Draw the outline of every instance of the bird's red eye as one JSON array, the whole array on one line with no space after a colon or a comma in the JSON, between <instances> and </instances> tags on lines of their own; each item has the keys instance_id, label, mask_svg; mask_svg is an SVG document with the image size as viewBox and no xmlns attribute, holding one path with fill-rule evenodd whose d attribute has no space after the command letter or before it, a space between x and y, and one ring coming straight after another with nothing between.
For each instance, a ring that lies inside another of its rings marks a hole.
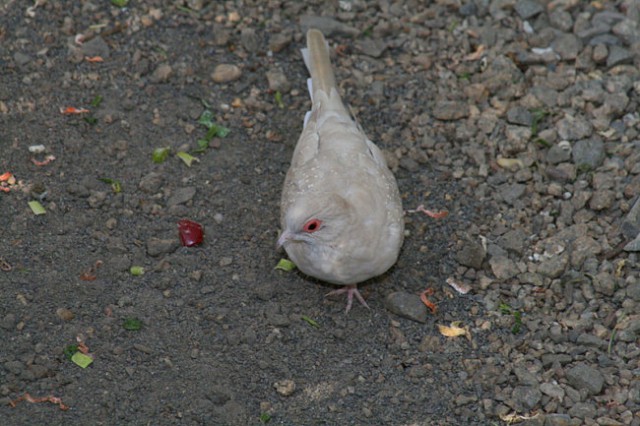
<instances>
[{"instance_id":1,"label":"bird's red eye","mask_svg":"<svg viewBox=\"0 0 640 426\"><path fill-rule=\"evenodd\" d=\"M320 229L322 223L323 222L318 219L311 219L305 223L303 227L303 231L308 233L312 233Z\"/></svg>"}]
</instances>

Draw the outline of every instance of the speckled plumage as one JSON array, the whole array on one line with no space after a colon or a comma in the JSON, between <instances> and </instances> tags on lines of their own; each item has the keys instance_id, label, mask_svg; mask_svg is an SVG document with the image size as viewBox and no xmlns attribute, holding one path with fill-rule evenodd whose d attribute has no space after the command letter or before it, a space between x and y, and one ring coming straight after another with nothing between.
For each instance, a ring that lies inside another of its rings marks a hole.
<instances>
[{"instance_id":1,"label":"speckled plumage","mask_svg":"<svg viewBox=\"0 0 640 426\"><path fill-rule=\"evenodd\" d=\"M283 246L291 259L303 273L324 281L347 287L334 293L348 293L348 312L354 295L365 305L357 290L356 284L386 272L396 261L403 241L404 223L402 206L396 181L377 146L370 141L350 115L339 95L330 62L327 44L322 34L315 29L307 32L307 49L301 50L311 77L310 91L313 109L307 114L303 131L297 143L284 185L281 202L281 233L278 244ZM310 221L317 221L318 226L305 230Z\"/></svg>"}]
</instances>

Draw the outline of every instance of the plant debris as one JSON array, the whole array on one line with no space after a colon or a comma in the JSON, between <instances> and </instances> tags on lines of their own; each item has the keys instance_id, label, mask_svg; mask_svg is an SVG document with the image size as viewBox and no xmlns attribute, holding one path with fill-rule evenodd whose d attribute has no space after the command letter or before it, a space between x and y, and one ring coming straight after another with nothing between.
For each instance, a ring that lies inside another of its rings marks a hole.
<instances>
[{"instance_id":1,"label":"plant debris","mask_svg":"<svg viewBox=\"0 0 640 426\"><path fill-rule=\"evenodd\" d=\"M187 219L183 219L178 222L178 226L179 234L182 245L186 247L190 247L198 245L202 243L204 234L202 226L198 223Z\"/></svg>"},{"instance_id":2,"label":"plant debris","mask_svg":"<svg viewBox=\"0 0 640 426\"><path fill-rule=\"evenodd\" d=\"M24 400L28 402L35 403L46 402L50 402L58 405L61 410L65 411L69 409L69 406L65 405L59 397L49 396L45 397L37 398L32 397L29 393L25 393L24 395L16 399L9 402L9 405L14 408L16 407L17 403Z\"/></svg>"},{"instance_id":3,"label":"plant debris","mask_svg":"<svg viewBox=\"0 0 640 426\"><path fill-rule=\"evenodd\" d=\"M126 318L123 322L123 327L125 330L132 331L137 331L141 329L143 324L142 321L137 318Z\"/></svg>"},{"instance_id":4,"label":"plant debris","mask_svg":"<svg viewBox=\"0 0 640 426\"><path fill-rule=\"evenodd\" d=\"M274 269L279 270L286 271L284 272L289 272L296 268L296 265L291 261L287 259L281 258L277 264Z\"/></svg>"},{"instance_id":5,"label":"plant debris","mask_svg":"<svg viewBox=\"0 0 640 426\"><path fill-rule=\"evenodd\" d=\"M421 204L413 210L407 210L407 213L410 213L421 212L432 218L437 219L439 219L444 218L448 216L449 212L445 210L437 211L432 211L427 209Z\"/></svg>"},{"instance_id":6,"label":"plant debris","mask_svg":"<svg viewBox=\"0 0 640 426\"><path fill-rule=\"evenodd\" d=\"M46 210L39 201L33 200L28 202L28 204L35 216L36 215L41 215L46 214Z\"/></svg>"},{"instance_id":7,"label":"plant debris","mask_svg":"<svg viewBox=\"0 0 640 426\"><path fill-rule=\"evenodd\" d=\"M60 111L63 115L71 115L88 113L90 112L89 110L84 108L68 107L64 108L62 107L61 106Z\"/></svg>"},{"instance_id":8,"label":"plant debris","mask_svg":"<svg viewBox=\"0 0 640 426\"><path fill-rule=\"evenodd\" d=\"M455 337L464 336L470 334L467 328L460 327L461 321L454 321L449 326L437 324L440 333L444 336L449 337Z\"/></svg>"},{"instance_id":9,"label":"plant debris","mask_svg":"<svg viewBox=\"0 0 640 426\"><path fill-rule=\"evenodd\" d=\"M426 297L435 293L435 290L432 288L428 288L420 294L420 298L423 303L431 310L432 314L436 314L437 312L437 305L429 300L429 299Z\"/></svg>"},{"instance_id":10,"label":"plant debris","mask_svg":"<svg viewBox=\"0 0 640 426\"><path fill-rule=\"evenodd\" d=\"M101 267L103 263L101 260L97 260L94 265L90 267L82 274L81 273L80 279L84 281L93 281L97 279L97 270Z\"/></svg>"}]
</instances>

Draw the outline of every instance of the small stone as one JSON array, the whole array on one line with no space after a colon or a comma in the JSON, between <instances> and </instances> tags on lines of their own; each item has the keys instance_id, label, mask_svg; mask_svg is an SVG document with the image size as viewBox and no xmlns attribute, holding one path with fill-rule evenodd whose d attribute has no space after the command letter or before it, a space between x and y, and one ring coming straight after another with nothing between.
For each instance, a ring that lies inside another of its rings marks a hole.
<instances>
[{"instance_id":1,"label":"small stone","mask_svg":"<svg viewBox=\"0 0 640 426\"><path fill-rule=\"evenodd\" d=\"M155 69L150 78L151 82L156 83L162 83L168 81L173 74L173 70L171 66L167 64L161 64Z\"/></svg>"},{"instance_id":2,"label":"small stone","mask_svg":"<svg viewBox=\"0 0 640 426\"><path fill-rule=\"evenodd\" d=\"M507 280L513 278L519 272L515 263L506 256L493 256L489 261L492 271L496 278L503 280Z\"/></svg>"},{"instance_id":3,"label":"small stone","mask_svg":"<svg viewBox=\"0 0 640 426\"><path fill-rule=\"evenodd\" d=\"M516 229L508 232L503 235L498 239L497 244L504 249L515 253L522 256L524 249L524 244L526 240L527 236L524 231L520 229Z\"/></svg>"},{"instance_id":4,"label":"small stone","mask_svg":"<svg viewBox=\"0 0 640 426\"><path fill-rule=\"evenodd\" d=\"M608 56L609 52L609 51L606 45L602 44L597 44L594 48L592 54L592 60L598 64L601 64L605 62Z\"/></svg>"},{"instance_id":5,"label":"small stone","mask_svg":"<svg viewBox=\"0 0 640 426\"><path fill-rule=\"evenodd\" d=\"M278 91L282 93L286 93L290 91L291 85L289 79L280 69L275 69L266 72L266 76L269 84L269 89L273 91Z\"/></svg>"},{"instance_id":6,"label":"small stone","mask_svg":"<svg viewBox=\"0 0 640 426\"><path fill-rule=\"evenodd\" d=\"M16 64L20 67L21 67L31 62L32 58L28 55L21 52L15 52L13 58Z\"/></svg>"},{"instance_id":7,"label":"small stone","mask_svg":"<svg viewBox=\"0 0 640 426\"><path fill-rule=\"evenodd\" d=\"M532 115L529 110L525 108L520 106L510 108L507 112L507 121L512 124L515 124L525 126L531 126L533 119Z\"/></svg>"},{"instance_id":8,"label":"small stone","mask_svg":"<svg viewBox=\"0 0 640 426\"><path fill-rule=\"evenodd\" d=\"M569 383L576 389L586 389L590 395L598 395L602 390L604 383L604 379L599 370L584 363L579 363L566 372L566 376Z\"/></svg>"},{"instance_id":9,"label":"small stone","mask_svg":"<svg viewBox=\"0 0 640 426\"><path fill-rule=\"evenodd\" d=\"M7 330L12 330L15 326L16 318L14 314L10 313L5 316L4 316L0 322L0 328Z\"/></svg>"},{"instance_id":10,"label":"small stone","mask_svg":"<svg viewBox=\"0 0 640 426\"><path fill-rule=\"evenodd\" d=\"M240 39L241 39L241 43L247 52L257 52L259 49L260 42L255 30L251 28L246 27L242 29Z\"/></svg>"},{"instance_id":11,"label":"small stone","mask_svg":"<svg viewBox=\"0 0 640 426\"><path fill-rule=\"evenodd\" d=\"M561 386L556 383L544 383L540 385L540 391L544 394L551 397L562 401L565 395L565 392Z\"/></svg>"},{"instance_id":12,"label":"small stone","mask_svg":"<svg viewBox=\"0 0 640 426\"><path fill-rule=\"evenodd\" d=\"M562 163L568 161L571 157L572 149L571 144L567 141L563 141L554 145L548 150L547 155L547 161L551 164L555 164Z\"/></svg>"},{"instance_id":13,"label":"small stone","mask_svg":"<svg viewBox=\"0 0 640 426\"><path fill-rule=\"evenodd\" d=\"M421 323L425 323L427 318L427 308L417 295L403 292L395 292L388 294L384 301L385 307L391 312L399 316Z\"/></svg>"},{"instance_id":14,"label":"small stone","mask_svg":"<svg viewBox=\"0 0 640 426\"><path fill-rule=\"evenodd\" d=\"M361 33L358 29L343 23L333 18L326 16L305 15L300 18L300 26L304 34L311 28L319 29L326 37L336 34L353 37Z\"/></svg>"},{"instance_id":15,"label":"small stone","mask_svg":"<svg viewBox=\"0 0 640 426\"><path fill-rule=\"evenodd\" d=\"M595 406L593 404L586 402L577 402L570 408L569 408L568 412L571 416L576 417L581 419L585 419L587 418L591 419L595 416L597 411Z\"/></svg>"},{"instance_id":16,"label":"small stone","mask_svg":"<svg viewBox=\"0 0 640 426\"><path fill-rule=\"evenodd\" d=\"M501 185L498 189L497 193L503 200L509 204L513 205L514 202L523 196L526 190L526 185L522 184L514 183L516 184L507 184Z\"/></svg>"},{"instance_id":17,"label":"small stone","mask_svg":"<svg viewBox=\"0 0 640 426\"><path fill-rule=\"evenodd\" d=\"M538 268L538 273L550 278L557 278L561 276L564 272L569 260L568 255L564 254L560 255L556 255L552 257L541 262Z\"/></svg>"},{"instance_id":18,"label":"small stone","mask_svg":"<svg viewBox=\"0 0 640 426\"><path fill-rule=\"evenodd\" d=\"M534 0L518 0L515 5L515 9L519 16L524 20L532 18L544 11L544 8L541 4Z\"/></svg>"},{"instance_id":19,"label":"small stone","mask_svg":"<svg viewBox=\"0 0 640 426\"><path fill-rule=\"evenodd\" d=\"M570 13L565 10L561 8L557 8L549 13L549 21L552 26L566 33L571 31L574 23L573 19Z\"/></svg>"},{"instance_id":20,"label":"small stone","mask_svg":"<svg viewBox=\"0 0 640 426\"><path fill-rule=\"evenodd\" d=\"M101 36L96 36L90 40L83 43L81 49L82 54L86 57L90 57L99 56L104 59L108 59L110 55L110 47Z\"/></svg>"},{"instance_id":21,"label":"small stone","mask_svg":"<svg viewBox=\"0 0 640 426\"><path fill-rule=\"evenodd\" d=\"M232 264L234 258L227 256L220 258L219 265L222 267L228 266Z\"/></svg>"},{"instance_id":22,"label":"small stone","mask_svg":"<svg viewBox=\"0 0 640 426\"><path fill-rule=\"evenodd\" d=\"M589 207L593 210L598 211L604 210L610 208L615 200L615 192L611 190L599 190L594 192L592 197L589 203Z\"/></svg>"},{"instance_id":23,"label":"small stone","mask_svg":"<svg viewBox=\"0 0 640 426\"><path fill-rule=\"evenodd\" d=\"M486 253L483 247L480 243L470 240L466 240L461 249L457 251L456 255L456 259L460 264L476 269L480 269Z\"/></svg>"},{"instance_id":24,"label":"small stone","mask_svg":"<svg viewBox=\"0 0 640 426\"><path fill-rule=\"evenodd\" d=\"M538 388L534 386L517 386L513 391L512 396L515 402L517 408L516 409L520 411L527 411L533 409L540 401L542 395Z\"/></svg>"},{"instance_id":25,"label":"small stone","mask_svg":"<svg viewBox=\"0 0 640 426\"><path fill-rule=\"evenodd\" d=\"M575 117L566 113L564 118L558 121L556 125L559 137L568 140L577 140L589 137L593 132L593 127L589 121L581 117Z\"/></svg>"},{"instance_id":26,"label":"small stone","mask_svg":"<svg viewBox=\"0 0 640 426\"><path fill-rule=\"evenodd\" d=\"M289 33L277 33L272 36L269 41L269 48L273 53L277 53L283 50L291 43L292 39L292 35Z\"/></svg>"},{"instance_id":27,"label":"small stone","mask_svg":"<svg viewBox=\"0 0 640 426\"><path fill-rule=\"evenodd\" d=\"M215 83L225 83L237 80L241 77L242 72L238 66L231 64L221 64L216 66L213 72L211 77Z\"/></svg>"},{"instance_id":28,"label":"small stone","mask_svg":"<svg viewBox=\"0 0 640 426\"><path fill-rule=\"evenodd\" d=\"M635 238L637 239L640 232L640 197L638 197L624 219L621 227L623 235L628 239Z\"/></svg>"},{"instance_id":29,"label":"small stone","mask_svg":"<svg viewBox=\"0 0 640 426\"><path fill-rule=\"evenodd\" d=\"M573 34L569 33L564 33L558 37L553 41L551 45L554 51L564 60L575 60L579 53L582 49L583 45L579 38Z\"/></svg>"},{"instance_id":30,"label":"small stone","mask_svg":"<svg viewBox=\"0 0 640 426\"><path fill-rule=\"evenodd\" d=\"M638 234L638 236L631 241L625 245L623 249L628 252L639 252L640 250L640 234Z\"/></svg>"},{"instance_id":31,"label":"small stone","mask_svg":"<svg viewBox=\"0 0 640 426\"><path fill-rule=\"evenodd\" d=\"M150 193L157 193L160 189L164 181L163 175L155 172L151 172L146 175L142 177L138 186L143 192Z\"/></svg>"},{"instance_id":32,"label":"small stone","mask_svg":"<svg viewBox=\"0 0 640 426\"><path fill-rule=\"evenodd\" d=\"M93 208L97 208L101 207L104 203L107 197L107 193L102 191L91 191L91 195L88 197L87 201L90 207Z\"/></svg>"},{"instance_id":33,"label":"small stone","mask_svg":"<svg viewBox=\"0 0 640 426\"><path fill-rule=\"evenodd\" d=\"M176 205L183 204L191 200L195 196L196 192L196 187L185 187L183 188L179 188L174 191L172 195L167 201L167 207L171 207Z\"/></svg>"},{"instance_id":34,"label":"small stone","mask_svg":"<svg viewBox=\"0 0 640 426\"><path fill-rule=\"evenodd\" d=\"M160 255L174 252L179 246L179 242L177 238L173 239L163 239L152 237L147 242L147 252L149 256L155 257Z\"/></svg>"},{"instance_id":35,"label":"small stone","mask_svg":"<svg viewBox=\"0 0 640 426\"><path fill-rule=\"evenodd\" d=\"M387 44L381 39L366 38L355 43L356 49L365 55L375 58L379 58L387 48Z\"/></svg>"},{"instance_id":36,"label":"small stone","mask_svg":"<svg viewBox=\"0 0 640 426\"><path fill-rule=\"evenodd\" d=\"M592 137L592 138L580 140L574 144L572 152L573 162L576 166L580 167L587 166L591 169L595 169L601 165L605 158L605 153L604 144L600 138L596 137Z\"/></svg>"},{"instance_id":37,"label":"small stone","mask_svg":"<svg viewBox=\"0 0 640 426\"><path fill-rule=\"evenodd\" d=\"M574 424L571 418L568 414L561 414L554 413L545 415L545 421L544 426L573 426Z\"/></svg>"},{"instance_id":38,"label":"small stone","mask_svg":"<svg viewBox=\"0 0 640 426\"><path fill-rule=\"evenodd\" d=\"M607 58L607 67L611 68L615 66L627 63L632 63L634 56L632 52L622 47L616 46L609 46L609 54Z\"/></svg>"},{"instance_id":39,"label":"small stone","mask_svg":"<svg viewBox=\"0 0 640 426\"><path fill-rule=\"evenodd\" d=\"M275 383L274 383L273 387L275 388L277 393L283 396L289 396L293 394L296 388L295 382L291 381L293 380L286 379L286 380L279 381Z\"/></svg>"},{"instance_id":40,"label":"small stone","mask_svg":"<svg viewBox=\"0 0 640 426\"><path fill-rule=\"evenodd\" d=\"M452 101L441 101L436 103L436 105L433 111L433 114L435 118L443 121L456 120L467 117L469 114L469 109L467 104L462 102Z\"/></svg>"}]
</instances>

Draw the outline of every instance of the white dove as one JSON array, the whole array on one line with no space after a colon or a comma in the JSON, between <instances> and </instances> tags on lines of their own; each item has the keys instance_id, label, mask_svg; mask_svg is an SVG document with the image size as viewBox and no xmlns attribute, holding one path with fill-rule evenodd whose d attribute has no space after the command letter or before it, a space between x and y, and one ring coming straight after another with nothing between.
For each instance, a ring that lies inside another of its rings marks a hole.
<instances>
[{"instance_id":1,"label":"white dove","mask_svg":"<svg viewBox=\"0 0 640 426\"><path fill-rule=\"evenodd\" d=\"M303 130L296 146L284 184L281 202L281 226L283 231L278 240L278 247L283 246L290 258L303 273L324 281L344 287L326 295L348 293L346 313L351 309L354 295L364 306L369 308L357 289L357 284L386 272L396 261L403 241L404 231L403 209L396 181L378 147L368 139L360 127L352 118L341 100L331 66L328 45L320 31L312 29L307 32L307 48L301 51L311 77L307 82L312 102L312 110L306 113Z\"/></svg>"}]
</instances>

